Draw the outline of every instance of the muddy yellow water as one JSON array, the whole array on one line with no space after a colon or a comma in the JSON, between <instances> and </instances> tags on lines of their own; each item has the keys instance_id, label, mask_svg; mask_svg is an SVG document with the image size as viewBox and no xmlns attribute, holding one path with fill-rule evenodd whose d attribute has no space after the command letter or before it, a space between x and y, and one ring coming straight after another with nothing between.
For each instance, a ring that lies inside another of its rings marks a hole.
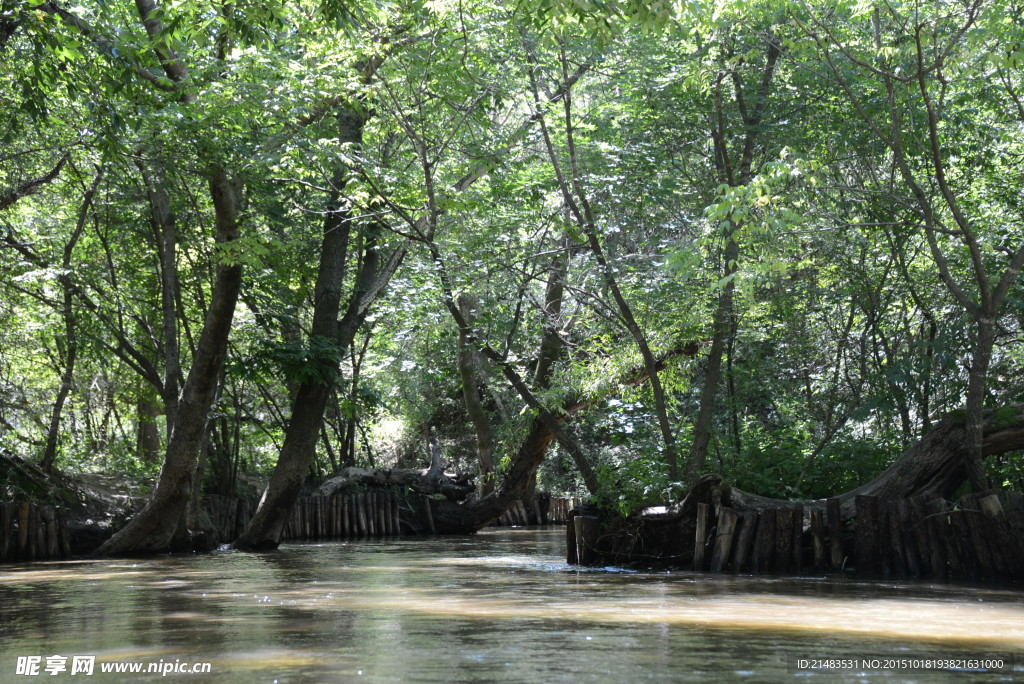
<instances>
[{"instance_id":1,"label":"muddy yellow water","mask_svg":"<svg viewBox=\"0 0 1024 684\"><path fill-rule=\"evenodd\" d=\"M849 581L823 578L780 579L576 569L564 565L562 530L490 530L469 538L286 545L268 555L220 552L204 556L0 566L0 681L193 682L455 682L810 681L889 682L1024 681L1024 594L1014 589L982 589L951 585ZM92 674L71 673L74 656L94 657ZM978 661L988 661L989 671L977 673Z\"/></svg>"}]
</instances>

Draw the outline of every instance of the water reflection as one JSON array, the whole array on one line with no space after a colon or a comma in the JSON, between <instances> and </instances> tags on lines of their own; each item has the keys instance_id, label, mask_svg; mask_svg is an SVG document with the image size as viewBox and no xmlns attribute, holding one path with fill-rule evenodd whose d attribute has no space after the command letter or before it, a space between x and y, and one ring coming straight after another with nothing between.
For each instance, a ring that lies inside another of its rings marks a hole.
<instances>
[{"instance_id":1,"label":"water reflection","mask_svg":"<svg viewBox=\"0 0 1024 684\"><path fill-rule=\"evenodd\" d=\"M178 681L274 682L398 681L610 681L639 678L672 681L735 680L784 681L811 676L820 681L960 681L963 673L863 671L812 675L793 670L797 658L1008 656L1024 666L1024 597L1018 591L807 578L800 580L572 569L561 562L562 531L502 530L461 538L288 545L271 554L220 553L198 557L166 557L141 561L83 561L0 567L0 681L13 680L17 655L96 654L99 662L211 661L212 675L168 675ZM146 681L145 676L96 673L101 681ZM1001 675L1007 681L1024 677L1024 667Z\"/></svg>"}]
</instances>

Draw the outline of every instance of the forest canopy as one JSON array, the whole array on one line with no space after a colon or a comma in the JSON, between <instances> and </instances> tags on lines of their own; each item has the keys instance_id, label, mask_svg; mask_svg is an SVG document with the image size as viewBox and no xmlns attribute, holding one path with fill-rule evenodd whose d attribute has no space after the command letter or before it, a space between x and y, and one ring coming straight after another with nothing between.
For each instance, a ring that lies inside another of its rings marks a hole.
<instances>
[{"instance_id":1,"label":"forest canopy","mask_svg":"<svg viewBox=\"0 0 1024 684\"><path fill-rule=\"evenodd\" d=\"M746 491L777 497L824 497L867 482L951 414L964 425L964 478L973 488L1024 486L1019 449L984 458L985 420L1021 421L1024 304L1019 273L1024 263L1024 4L994 0L906 3L721 0L710 2L429 1L246 3L0 0L0 448L56 469L161 476L148 507L108 551L165 547L197 495L267 493L242 546L260 547L280 533L279 513L310 478L319 482L348 466L426 468L436 450L448 469L474 476L479 497L498 496L512 476L548 491L591 493L621 511L675 500L703 473L715 472Z\"/></svg>"}]
</instances>

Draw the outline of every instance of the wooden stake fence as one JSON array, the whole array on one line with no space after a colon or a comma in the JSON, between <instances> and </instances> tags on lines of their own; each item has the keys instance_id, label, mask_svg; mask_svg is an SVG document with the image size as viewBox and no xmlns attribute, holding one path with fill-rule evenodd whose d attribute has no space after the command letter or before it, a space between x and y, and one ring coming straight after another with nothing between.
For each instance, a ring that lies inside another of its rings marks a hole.
<instances>
[{"instance_id":1,"label":"wooden stake fence","mask_svg":"<svg viewBox=\"0 0 1024 684\"><path fill-rule=\"evenodd\" d=\"M22 562L65 559L70 557L70 543L65 518L61 510L51 506L41 506L26 502L0 504L0 562Z\"/></svg>"},{"instance_id":2,"label":"wooden stake fence","mask_svg":"<svg viewBox=\"0 0 1024 684\"><path fill-rule=\"evenodd\" d=\"M396 492L367 492L327 497L303 497L298 500L285 526L282 539L298 541L313 540L397 537L402 534L400 511L401 500ZM256 511L256 499L238 499L209 494L204 500L220 540L231 540L238 536ZM517 501L494 525L521 526L532 524L542 512L533 506L530 512L522 501ZM547 513L548 523L566 523L570 509L580 505L580 499L551 498ZM428 499L423 499L420 504L427 519L427 530L434 528Z\"/></svg>"},{"instance_id":3,"label":"wooden stake fence","mask_svg":"<svg viewBox=\"0 0 1024 684\"><path fill-rule=\"evenodd\" d=\"M737 511L712 501L696 505L696 517L688 528L692 536L692 570L717 572L798 574L811 572L854 573L859 577L908 578L986 582L1024 582L1024 494L1017 492L1000 492L966 496L956 503L924 499L886 500L861 495L855 499L855 517L842 520L838 498L805 508L800 504L757 511ZM570 562L585 562L571 524L567 530L567 557ZM598 551L585 560L595 563L609 562L599 552L606 547L597 541ZM613 562L628 562L629 558L613 558Z\"/></svg>"}]
</instances>

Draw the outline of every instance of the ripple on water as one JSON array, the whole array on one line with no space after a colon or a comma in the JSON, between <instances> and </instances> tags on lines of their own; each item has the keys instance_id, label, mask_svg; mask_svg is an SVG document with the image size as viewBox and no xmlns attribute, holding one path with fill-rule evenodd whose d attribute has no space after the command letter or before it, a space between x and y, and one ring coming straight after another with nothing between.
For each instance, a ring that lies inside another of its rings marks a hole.
<instances>
[{"instance_id":1,"label":"ripple on water","mask_svg":"<svg viewBox=\"0 0 1024 684\"><path fill-rule=\"evenodd\" d=\"M105 662L179 659L212 662L214 676L201 681L251 682L448 681L623 681L641 678L668 681L734 680L778 681L807 676L793 668L797 658L853 658L899 654L911 657L1006 654L1024 664L1024 600L1018 592L931 584L835 581L823 578L759 578L642 572L621 568L575 568L564 564L562 530L492 530L468 538L284 545L277 553L249 554L231 550L198 557L163 557L137 562L87 560L4 567L0 574L0 682L9 679L18 655L96 654ZM813 677L820 681L954 681L956 673L869 672ZM137 681L106 674L104 681ZM1022 669L1007 675L1024 677Z\"/></svg>"}]
</instances>

